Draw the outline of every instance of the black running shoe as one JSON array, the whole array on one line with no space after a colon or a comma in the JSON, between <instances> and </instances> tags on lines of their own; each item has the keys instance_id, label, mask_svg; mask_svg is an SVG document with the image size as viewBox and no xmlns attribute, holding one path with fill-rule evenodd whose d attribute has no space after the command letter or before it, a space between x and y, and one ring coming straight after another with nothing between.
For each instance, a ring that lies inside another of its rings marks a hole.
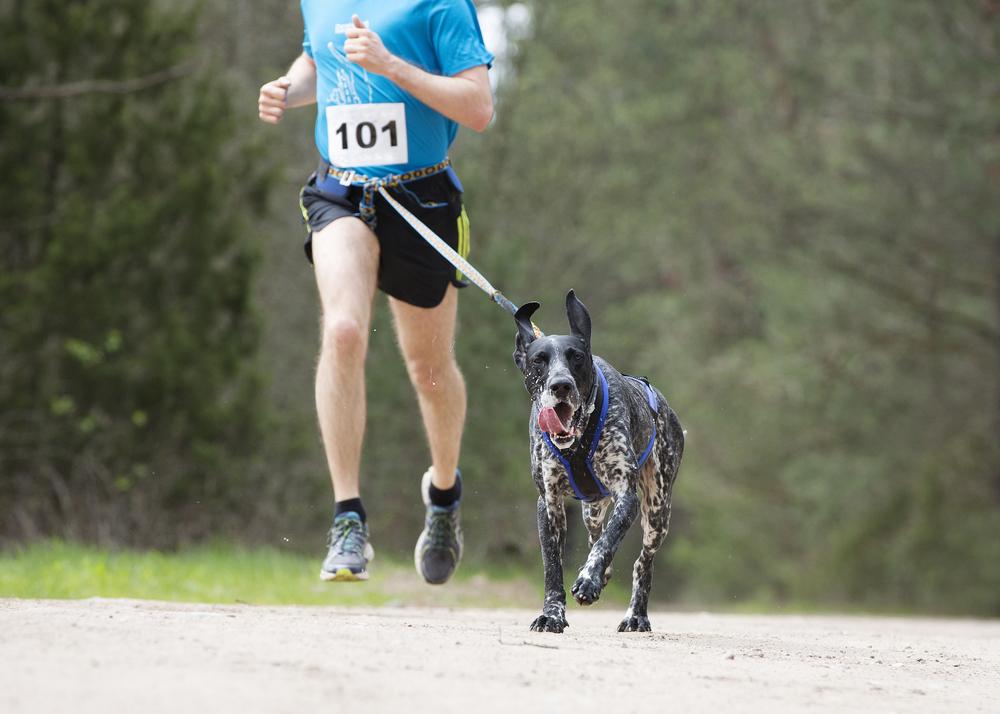
<instances>
[{"instance_id":1,"label":"black running shoe","mask_svg":"<svg viewBox=\"0 0 1000 714\"><path fill-rule=\"evenodd\" d=\"M444 584L456 570L462 555L462 533L459 516L459 501L447 507L433 505L430 501L429 491L432 472L430 468L422 477L421 492L426 508L425 526L418 539L414 554L415 565L418 572L428 584Z\"/></svg>"}]
</instances>

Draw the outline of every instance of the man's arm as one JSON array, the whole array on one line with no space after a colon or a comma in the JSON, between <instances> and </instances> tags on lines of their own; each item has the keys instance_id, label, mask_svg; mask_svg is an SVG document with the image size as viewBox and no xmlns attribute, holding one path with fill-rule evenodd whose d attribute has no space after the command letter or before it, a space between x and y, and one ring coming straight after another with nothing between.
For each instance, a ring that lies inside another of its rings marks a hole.
<instances>
[{"instance_id":1,"label":"man's arm","mask_svg":"<svg viewBox=\"0 0 1000 714\"><path fill-rule=\"evenodd\" d=\"M482 132L488 127L493 115L493 98L485 65L474 67L448 78L426 72L398 58L394 58L394 67L387 76L390 80L445 116L477 132Z\"/></svg>"},{"instance_id":2,"label":"man's arm","mask_svg":"<svg viewBox=\"0 0 1000 714\"><path fill-rule=\"evenodd\" d=\"M285 75L263 85L260 90L259 101L259 117L264 122L276 124L281 120L286 109L316 103L316 67L314 61L304 52L293 63Z\"/></svg>"},{"instance_id":3,"label":"man's arm","mask_svg":"<svg viewBox=\"0 0 1000 714\"><path fill-rule=\"evenodd\" d=\"M487 127L493 115L493 99L486 66L482 65L468 69L450 77L434 75L410 64L388 51L377 34L364 26L359 17L355 14L352 19L355 27L348 29L344 50L349 60L376 74L382 75L438 112L462 125L480 133Z\"/></svg>"}]
</instances>

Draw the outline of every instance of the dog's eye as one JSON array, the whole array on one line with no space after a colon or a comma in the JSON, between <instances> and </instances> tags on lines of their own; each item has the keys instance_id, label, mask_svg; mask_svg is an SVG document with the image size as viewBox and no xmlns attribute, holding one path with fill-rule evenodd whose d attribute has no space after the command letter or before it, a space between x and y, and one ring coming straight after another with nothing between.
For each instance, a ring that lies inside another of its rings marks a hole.
<instances>
[{"instance_id":1,"label":"dog's eye","mask_svg":"<svg viewBox=\"0 0 1000 714\"><path fill-rule=\"evenodd\" d=\"M545 353L539 353L532 358L532 363L536 365L545 365L548 361L548 355Z\"/></svg>"},{"instance_id":2,"label":"dog's eye","mask_svg":"<svg viewBox=\"0 0 1000 714\"><path fill-rule=\"evenodd\" d=\"M571 359L575 364L579 364L583 362L585 358L583 353L574 351L571 355Z\"/></svg>"}]
</instances>

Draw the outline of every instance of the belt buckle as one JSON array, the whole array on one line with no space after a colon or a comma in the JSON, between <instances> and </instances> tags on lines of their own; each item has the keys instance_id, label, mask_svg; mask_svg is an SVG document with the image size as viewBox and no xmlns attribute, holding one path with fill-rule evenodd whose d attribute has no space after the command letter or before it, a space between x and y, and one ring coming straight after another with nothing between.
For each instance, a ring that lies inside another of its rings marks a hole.
<instances>
[{"instance_id":1,"label":"belt buckle","mask_svg":"<svg viewBox=\"0 0 1000 714\"><path fill-rule=\"evenodd\" d=\"M349 172L343 173L339 180L340 185L345 186L350 186L354 179L355 173L352 169Z\"/></svg>"}]
</instances>

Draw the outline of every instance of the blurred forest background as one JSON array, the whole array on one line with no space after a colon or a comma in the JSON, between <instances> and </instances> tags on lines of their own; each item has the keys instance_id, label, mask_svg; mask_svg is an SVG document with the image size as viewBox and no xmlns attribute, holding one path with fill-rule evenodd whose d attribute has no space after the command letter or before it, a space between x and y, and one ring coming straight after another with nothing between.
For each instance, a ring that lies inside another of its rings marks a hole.
<instances>
[{"instance_id":1,"label":"blurred forest background","mask_svg":"<svg viewBox=\"0 0 1000 714\"><path fill-rule=\"evenodd\" d=\"M479 5L496 65L496 121L482 136L463 131L452 154L467 191L474 263L515 302L538 299L543 330L564 332L563 294L574 287L594 315L595 350L625 371L648 375L666 394L689 432L671 534L658 560L656 596L677 603L761 602L1000 615L1000 4L994 0L647 0L630 2L540 0ZM0 547L54 537L109 546L173 548L217 538L320 555L333 504L313 413L312 380L317 344L317 301L297 205L298 189L313 167L312 108L293 111L278 128L257 121L257 87L282 73L300 50L301 19L295 2L150 2L146 0L0 0ZM470 409L462 459L467 561L540 570L526 439L527 399L512 360L512 320L472 288L463 293L458 352L469 387ZM369 424L362 489L379 552L407 557L423 520L417 482L430 458L381 295L369 359ZM570 563L582 561L584 536L575 517ZM617 577L627 577L635 536L621 551Z\"/></svg>"}]
</instances>

